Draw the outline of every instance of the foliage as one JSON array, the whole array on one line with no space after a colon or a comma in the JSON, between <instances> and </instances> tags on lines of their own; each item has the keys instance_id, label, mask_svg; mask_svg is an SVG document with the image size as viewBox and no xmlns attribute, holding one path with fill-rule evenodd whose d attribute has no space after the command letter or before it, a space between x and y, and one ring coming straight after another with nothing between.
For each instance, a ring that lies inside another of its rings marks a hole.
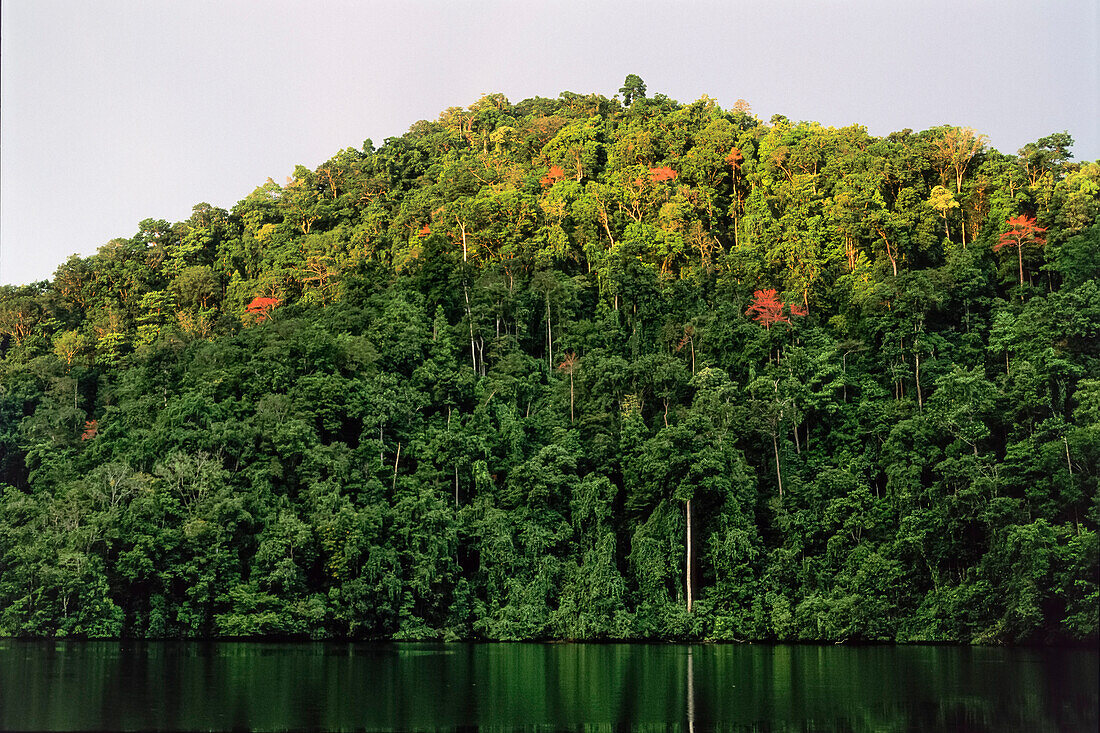
<instances>
[{"instance_id":1,"label":"foliage","mask_svg":"<svg viewBox=\"0 0 1100 733\"><path fill-rule=\"evenodd\" d=\"M51 281L0 289L0 635L107 637L287 636L381 638L1044 641L1097 638L1100 406L1099 164L1070 162L1068 133L1057 133L1006 157L967 127L870 136L864 128L757 120L743 101L727 112L707 98L681 105L628 76L618 99L572 93L511 103L498 93L416 124L405 135L343 151L313 170L300 165L284 187L268 180L228 211L200 203L185 222L141 221L136 234L61 264ZM998 259L1014 248L1017 268Z\"/></svg>"}]
</instances>

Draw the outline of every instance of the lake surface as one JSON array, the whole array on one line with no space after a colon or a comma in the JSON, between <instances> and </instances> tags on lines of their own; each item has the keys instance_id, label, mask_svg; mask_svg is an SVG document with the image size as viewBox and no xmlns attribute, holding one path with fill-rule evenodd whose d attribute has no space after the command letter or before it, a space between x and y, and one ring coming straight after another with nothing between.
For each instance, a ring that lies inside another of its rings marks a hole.
<instances>
[{"instance_id":1,"label":"lake surface","mask_svg":"<svg viewBox=\"0 0 1100 733\"><path fill-rule=\"evenodd\" d=\"M949 647L594 644L55 642L0 640L0 728L10 730L510 730L519 728L552 730L965 731L1096 731L1098 721L1098 655L1095 651Z\"/></svg>"}]
</instances>

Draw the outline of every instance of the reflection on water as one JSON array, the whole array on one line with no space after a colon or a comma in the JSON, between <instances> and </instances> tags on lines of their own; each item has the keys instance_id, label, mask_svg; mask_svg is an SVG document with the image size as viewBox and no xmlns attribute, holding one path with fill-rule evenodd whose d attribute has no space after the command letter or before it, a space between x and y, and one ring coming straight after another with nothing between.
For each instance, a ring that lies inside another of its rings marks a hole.
<instances>
[{"instance_id":1,"label":"reflection on water","mask_svg":"<svg viewBox=\"0 0 1100 733\"><path fill-rule=\"evenodd\" d=\"M693 649L689 646L687 649L687 692L686 696L687 706L687 720L689 733L694 733L695 715L694 669L693 666Z\"/></svg>"},{"instance_id":2,"label":"reflection on water","mask_svg":"<svg viewBox=\"0 0 1100 733\"><path fill-rule=\"evenodd\" d=\"M846 647L828 646L585 644L461 644L36 642L0 640L0 729L65 730L212 730L235 729L282 730L568 729L575 730L757 730L762 731L1097 730L1098 655L1095 651L934 647Z\"/></svg>"}]
</instances>

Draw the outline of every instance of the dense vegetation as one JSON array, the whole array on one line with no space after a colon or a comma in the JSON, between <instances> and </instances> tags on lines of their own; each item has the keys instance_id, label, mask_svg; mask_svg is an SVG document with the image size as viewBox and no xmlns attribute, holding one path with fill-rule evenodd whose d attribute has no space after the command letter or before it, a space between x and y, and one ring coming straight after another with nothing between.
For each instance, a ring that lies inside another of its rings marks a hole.
<instances>
[{"instance_id":1,"label":"dense vegetation","mask_svg":"<svg viewBox=\"0 0 1100 733\"><path fill-rule=\"evenodd\" d=\"M315 170L299 166L284 187L269 180L228 211L200 203L186 222L142 221L136 234L61 264L52 280L0 292L0 634L159 637L266 634L390 638L654 638L1015 641L1097 638L1100 443L1100 164L1071 162L1069 134L1059 132L1006 156L971 129L947 126L874 138L863 128L758 120L743 101L726 111L707 98L683 106L630 78L619 99L569 93L512 104L498 94L416 124L403 136L341 152Z\"/></svg>"}]
</instances>

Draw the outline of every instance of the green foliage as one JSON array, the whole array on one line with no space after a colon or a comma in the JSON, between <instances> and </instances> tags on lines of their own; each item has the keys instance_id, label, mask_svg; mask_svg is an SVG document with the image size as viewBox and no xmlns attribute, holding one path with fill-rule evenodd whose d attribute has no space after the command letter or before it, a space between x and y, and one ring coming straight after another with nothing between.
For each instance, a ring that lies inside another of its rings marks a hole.
<instances>
[{"instance_id":1,"label":"green foliage","mask_svg":"<svg viewBox=\"0 0 1100 733\"><path fill-rule=\"evenodd\" d=\"M683 106L628 76L617 100L571 93L516 103L492 94L381 144L341 152L314 170L299 165L285 187L268 180L228 211L200 203L186 222L141 221L137 233L62 264L50 282L0 289L0 635L157 638L274 636L409 639L744 639L997 642L1097 639L1100 440L1099 164L1069 162L1069 134L1051 135L1008 158L966 127L870 136L865 129L752 118L745 103L725 112L708 98ZM1026 217L1046 229L1046 246L994 254L1009 221ZM764 293L773 316L759 323Z\"/></svg>"},{"instance_id":2,"label":"green foliage","mask_svg":"<svg viewBox=\"0 0 1100 733\"><path fill-rule=\"evenodd\" d=\"M618 92L623 95L623 104L629 107L634 101L645 98L646 94L646 86L640 77L634 74L629 74L625 79L623 87Z\"/></svg>"}]
</instances>

